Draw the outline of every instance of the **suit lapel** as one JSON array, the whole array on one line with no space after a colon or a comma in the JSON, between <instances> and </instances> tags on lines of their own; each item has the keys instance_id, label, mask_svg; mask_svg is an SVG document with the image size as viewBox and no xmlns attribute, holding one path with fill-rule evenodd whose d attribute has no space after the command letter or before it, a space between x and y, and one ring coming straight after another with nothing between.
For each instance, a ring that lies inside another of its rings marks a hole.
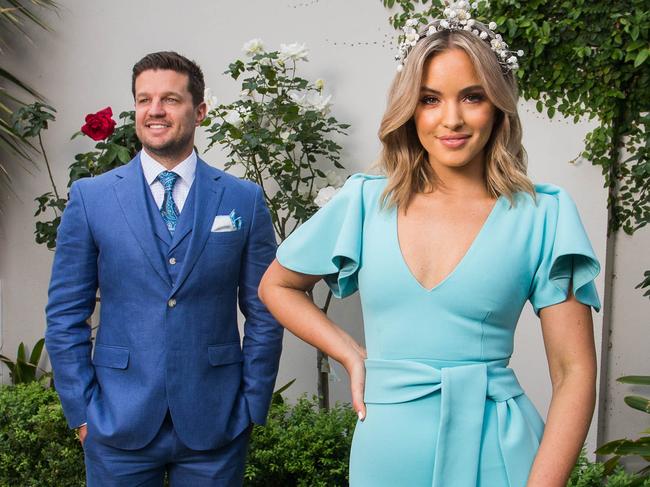
<instances>
[{"instance_id":1,"label":"suit lapel","mask_svg":"<svg viewBox=\"0 0 650 487\"><path fill-rule=\"evenodd\" d=\"M117 180L113 187L117 198L129 227L134 235L149 262L163 281L171 287L172 283L166 269L155 238L160 231L152 222L148 211L147 202L148 194L138 154L131 162L116 171ZM168 231L166 235L158 235L162 239L168 242L170 238Z\"/></svg>"},{"instance_id":2,"label":"suit lapel","mask_svg":"<svg viewBox=\"0 0 650 487\"><path fill-rule=\"evenodd\" d=\"M173 287L171 294L175 293L184 282L195 264L204 247L209 236L212 224L222 198L224 189L219 180L220 176L219 172L198 158L194 183L195 190L194 199L194 219L187 253L177 279Z\"/></svg>"}]
</instances>

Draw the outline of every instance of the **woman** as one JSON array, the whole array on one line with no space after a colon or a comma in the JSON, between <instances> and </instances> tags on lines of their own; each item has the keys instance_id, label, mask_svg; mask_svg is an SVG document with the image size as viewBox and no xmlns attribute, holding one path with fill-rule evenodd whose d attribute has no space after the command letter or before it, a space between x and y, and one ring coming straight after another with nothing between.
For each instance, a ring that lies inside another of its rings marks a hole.
<instances>
[{"instance_id":1,"label":"woman","mask_svg":"<svg viewBox=\"0 0 650 487\"><path fill-rule=\"evenodd\" d=\"M500 38L488 27L468 19L466 2L458 2L445 9L445 16L404 41L400 56L403 66L394 81L379 133L384 148L380 162L384 176L353 175L332 201L284 242L262 281L260 297L285 328L339 361L350 374L353 404L360 417L354 436L350 462L350 484L355 487L436 486L468 487L481 486L541 487L564 486L585 438L593 410L595 394L595 358L590 307L600 308L593 280L600 270L572 200L560 187L532 184L525 174L525 159L517 110L516 61ZM507 365L512 352L515 326L526 300L530 300L541 321L553 391L546 427ZM310 301L305 292L323 278L339 298L360 290L364 319L367 352Z\"/></svg>"}]
</instances>

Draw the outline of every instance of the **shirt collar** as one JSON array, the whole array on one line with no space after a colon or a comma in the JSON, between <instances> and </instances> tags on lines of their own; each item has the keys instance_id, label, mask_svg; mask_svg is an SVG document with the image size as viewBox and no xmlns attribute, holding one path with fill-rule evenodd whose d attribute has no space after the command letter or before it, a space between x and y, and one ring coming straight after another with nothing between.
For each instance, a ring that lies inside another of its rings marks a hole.
<instances>
[{"instance_id":1,"label":"shirt collar","mask_svg":"<svg viewBox=\"0 0 650 487\"><path fill-rule=\"evenodd\" d=\"M167 169L150 155L143 148L140 154L140 158L143 171L146 180L149 185L153 184L156 181L159 174ZM172 170L191 187L195 176L197 157L195 150L192 150L191 154L184 160L177 165Z\"/></svg>"}]
</instances>

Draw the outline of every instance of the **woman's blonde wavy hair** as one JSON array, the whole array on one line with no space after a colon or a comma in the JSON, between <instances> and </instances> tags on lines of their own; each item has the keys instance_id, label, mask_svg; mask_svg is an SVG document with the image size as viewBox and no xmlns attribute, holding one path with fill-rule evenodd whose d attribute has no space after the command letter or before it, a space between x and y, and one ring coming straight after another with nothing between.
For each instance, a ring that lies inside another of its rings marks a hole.
<instances>
[{"instance_id":1,"label":"woman's blonde wavy hair","mask_svg":"<svg viewBox=\"0 0 650 487\"><path fill-rule=\"evenodd\" d=\"M427 153L417 135L413 116L419 101L424 65L434 55L453 48L462 49L470 58L488 98L496 107L493 130L485 148L485 176L487 189L494 198L505 194L514 205L514 192L525 191L534 196L534 186L526 174L527 163L526 154L522 144L522 128L517 110L518 90L514 73L510 71L505 73L487 42L470 32L459 30L443 30L419 40L409 53L403 68L396 76L389 92L387 106L379 130L379 138L384 145L377 165L389 179L381 199L384 205L407 208L414 193L434 191L436 184L435 174L428 161ZM476 26L482 30L486 27L477 22Z\"/></svg>"}]
</instances>

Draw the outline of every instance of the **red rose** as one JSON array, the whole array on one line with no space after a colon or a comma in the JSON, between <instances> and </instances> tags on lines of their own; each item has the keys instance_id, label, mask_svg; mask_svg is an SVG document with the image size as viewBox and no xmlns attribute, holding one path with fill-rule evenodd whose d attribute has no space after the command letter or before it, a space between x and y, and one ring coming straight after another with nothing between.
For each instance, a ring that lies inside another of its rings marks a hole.
<instances>
[{"instance_id":1,"label":"red rose","mask_svg":"<svg viewBox=\"0 0 650 487\"><path fill-rule=\"evenodd\" d=\"M108 107L94 114L88 114L85 118L85 123L81 128L81 132L93 139L93 140L98 141L106 139L113 133L116 123L112 118L112 109Z\"/></svg>"}]
</instances>

